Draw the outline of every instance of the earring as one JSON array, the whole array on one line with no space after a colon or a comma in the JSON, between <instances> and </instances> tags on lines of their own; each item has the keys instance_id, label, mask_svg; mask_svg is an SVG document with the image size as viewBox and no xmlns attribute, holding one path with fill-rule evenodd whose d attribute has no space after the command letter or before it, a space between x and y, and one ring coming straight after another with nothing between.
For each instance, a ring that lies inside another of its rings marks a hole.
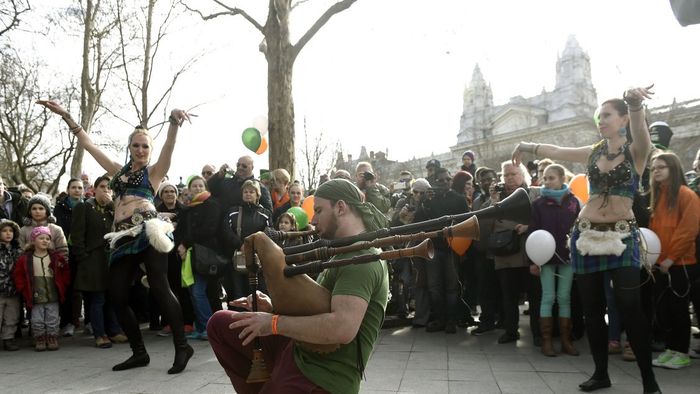
<instances>
[{"instance_id":1,"label":"earring","mask_svg":"<svg viewBox=\"0 0 700 394\"><path fill-rule=\"evenodd\" d=\"M625 137L627 134L627 129L625 127L621 127L618 131L618 133L621 137Z\"/></svg>"}]
</instances>

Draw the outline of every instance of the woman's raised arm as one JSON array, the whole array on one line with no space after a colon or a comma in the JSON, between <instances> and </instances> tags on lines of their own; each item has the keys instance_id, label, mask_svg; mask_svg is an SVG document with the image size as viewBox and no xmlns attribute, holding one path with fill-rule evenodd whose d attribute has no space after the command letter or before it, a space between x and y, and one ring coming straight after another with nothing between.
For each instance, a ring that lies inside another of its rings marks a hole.
<instances>
[{"instance_id":1,"label":"woman's raised arm","mask_svg":"<svg viewBox=\"0 0 700 394\"><path fill-rule=\"evenodd\" d=\"M587 163L589 155L591 154L592 148L591 146L576 147L561 147L556 145L520 142L515 148L512 154L512 161L515 165L519 165L522 160L522 153L530 153L537 157L545 157L557 160L583 163Z\"/></svg>"},{"instance_id":2,"label":"woman's raised arm","mask_svg":"<svg viewBox=\"0 0 700 394\"><path fill-rule=\"evenodd\" d=\"M84 148L105 170L110 175L114 175L121 169L121 165L117 162L109 158L98 146L93 143L88 135L77 122L75 122L70 114L55 101L51 100L37 100L36 103L42 105L54 113L59 114L68 126L71 132L75 135L78 140L78 144Z\"/></svg>"},{"instance_id":3,"label":"woman's raised arm","mask_svg":"<svg viewBox=\"0 0 700 394\"><path fill-rule=\"evenodd\" d=\"M185 110L173 109L169 119L169 126L166 140L161 150L158 160L153 166L150 173L151 176L158 181L164 177L167 173L171 164L171 160L175 145L178 130L185 120L190 121L190 117Z\"/></svg>"},{"instance_id":4,"label":"woman's raised arm","mask_svg":"<svg viewBox=\"0 0 700 394\"><path fill-rule=\"evenodd\" d=\"M623 95L624 100L628 107L628 111L630 120L629 129L633 141L630 145L630 150L633 156L635 166L638 174L642 174L646 166L646 162L652 147L649 131L645 119L646 113L642 103L646 99L650 99L654 93L650 90L653 86L653 84L647 87L629 88Z\"/></svg>"}]
</instances>

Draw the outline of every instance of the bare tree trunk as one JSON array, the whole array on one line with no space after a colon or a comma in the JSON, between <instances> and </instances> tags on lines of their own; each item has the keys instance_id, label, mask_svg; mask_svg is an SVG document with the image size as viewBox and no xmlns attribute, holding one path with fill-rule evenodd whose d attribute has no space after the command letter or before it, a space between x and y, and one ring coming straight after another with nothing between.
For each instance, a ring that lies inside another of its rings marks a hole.
<instances>
[{"instance_id":1,"label":"bare tree trunk","mask_svg":"<svg viewBox=\"0 0 700 394\"><path fill-rule=\"evenodd\" d=\"M81 126L86 133L89 133L91 128L91 120L93 116L88 116L88 96L95 93L91 85L89 69L90 59L90 43L92 35L94 21L93 16L94 9L92 0L87 0L85 8L83 44L81 80L81 100L80 109L81 117L80 122ZM82 166L84 155L84 148L78 144L74 153L69 175L73 178L79 178L82 172Z\"/></svg>"},{"instance_id":2,"label":"bare tree trunk","mask_svg":"<svg viewBox=\"0 0 700 394\"><path fill-rule=\"evenodd\" d=\"M148 88L150 83L151 65L152 28L153 20L153 12L156 0L149 0L146 27L146 41L144 44L144 56L143 73L141 91L141 113L142 115L140 125L145 128L148 127L149 116L148 97Z\"/></svg>"},{"instance_id":3,"label":"bare tree trunk","mask_svg":"<svg viewBox=\"0 0 700 394\"><path fill-rule=\"evenodd\" d=\"M270 169L283 168L288 170L291 174L295 174L295 137L294 109L292 93L292 83L294 59L294 52L289 37L289 22L290 2L286 0L270 0L268 18L265 27L267 49L266 54L268 65L268 105L269 161Z\"/></svg>"}]
</instances>

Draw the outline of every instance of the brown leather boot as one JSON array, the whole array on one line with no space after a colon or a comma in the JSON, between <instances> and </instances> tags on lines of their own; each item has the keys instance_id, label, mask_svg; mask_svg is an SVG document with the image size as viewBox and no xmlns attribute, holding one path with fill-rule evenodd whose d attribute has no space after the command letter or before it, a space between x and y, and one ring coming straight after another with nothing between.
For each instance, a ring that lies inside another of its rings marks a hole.
<instances>
[{"instance_id":1,"label":"brown leather boot","mask_svg":"<svg viewBox=\"0 0 700 394\"><path fill-rule=\"evenodd\" d=\"M541 351L544 356L552 357L556 356L553 346L552 342L553 322L553 317L540 317L540 327L542 338Z\"/></svg>"},{"instance_id":2,"label":"brown leather boot","mask_svg":"<svg viewBox=\"0 0 700 394\"><path fill-rule=\"evenodd\" d=\"M571 335L572 329L572 320L569 318L564 318L560 317L559 320L560 337L562 346L562 352L566 354L578 357L579 353L573 344Z\"/></svg>"}]
</instances>

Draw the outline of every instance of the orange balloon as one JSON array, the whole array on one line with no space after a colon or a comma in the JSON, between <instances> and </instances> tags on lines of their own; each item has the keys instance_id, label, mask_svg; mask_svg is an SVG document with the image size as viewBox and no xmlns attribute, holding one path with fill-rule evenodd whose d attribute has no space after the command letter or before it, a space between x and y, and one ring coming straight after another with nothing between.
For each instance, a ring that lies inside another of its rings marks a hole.
<instances>
[{"instance_id":1,"label":"orange balloon","mask_svg":"<svg viewBox=\"0 0 700 394\"><path fill-rule=\"evenodd\" d=\"M585 174L576 174L572 179L569 185L571 192L579 198L584 205L589 199L589 185L588 180Z\"/></svg>"},{"instance_id":2,"label":"orange balloon","mask_svg":"<svg viewBox=\"0 0 700 394\"><path fill-rule=\"evenodd\" d=\"M452 250L458 254L458 255L463 256L468 250L472 243L472 239L461 237L448 237L448 243Z\"/></svg>"},{"instance_id":3,"label":"orange balloon","mask_svg":"<svg viewBox=\"0 0 700 394\"><path fill-rule=\"evenodd\" d=\"M267 144L266 138L262 137L261 142L259 147L256 152L257 155L261 155L262 154L266 151L268 147L268 142Z\"/></svg>"},{"instance_id":4,"label":"orange balloon","mask_svg":"<svg viewBox=\"0 0 700 394\"><path fill-rule=\"evenodd\" d=\"M307 197L306 197L302 203L302 204L301 208L305 211L308 217L309 223L311 222L314 216L314 197L315 196L311 195Z\"/></svg>"}]
</instances>

